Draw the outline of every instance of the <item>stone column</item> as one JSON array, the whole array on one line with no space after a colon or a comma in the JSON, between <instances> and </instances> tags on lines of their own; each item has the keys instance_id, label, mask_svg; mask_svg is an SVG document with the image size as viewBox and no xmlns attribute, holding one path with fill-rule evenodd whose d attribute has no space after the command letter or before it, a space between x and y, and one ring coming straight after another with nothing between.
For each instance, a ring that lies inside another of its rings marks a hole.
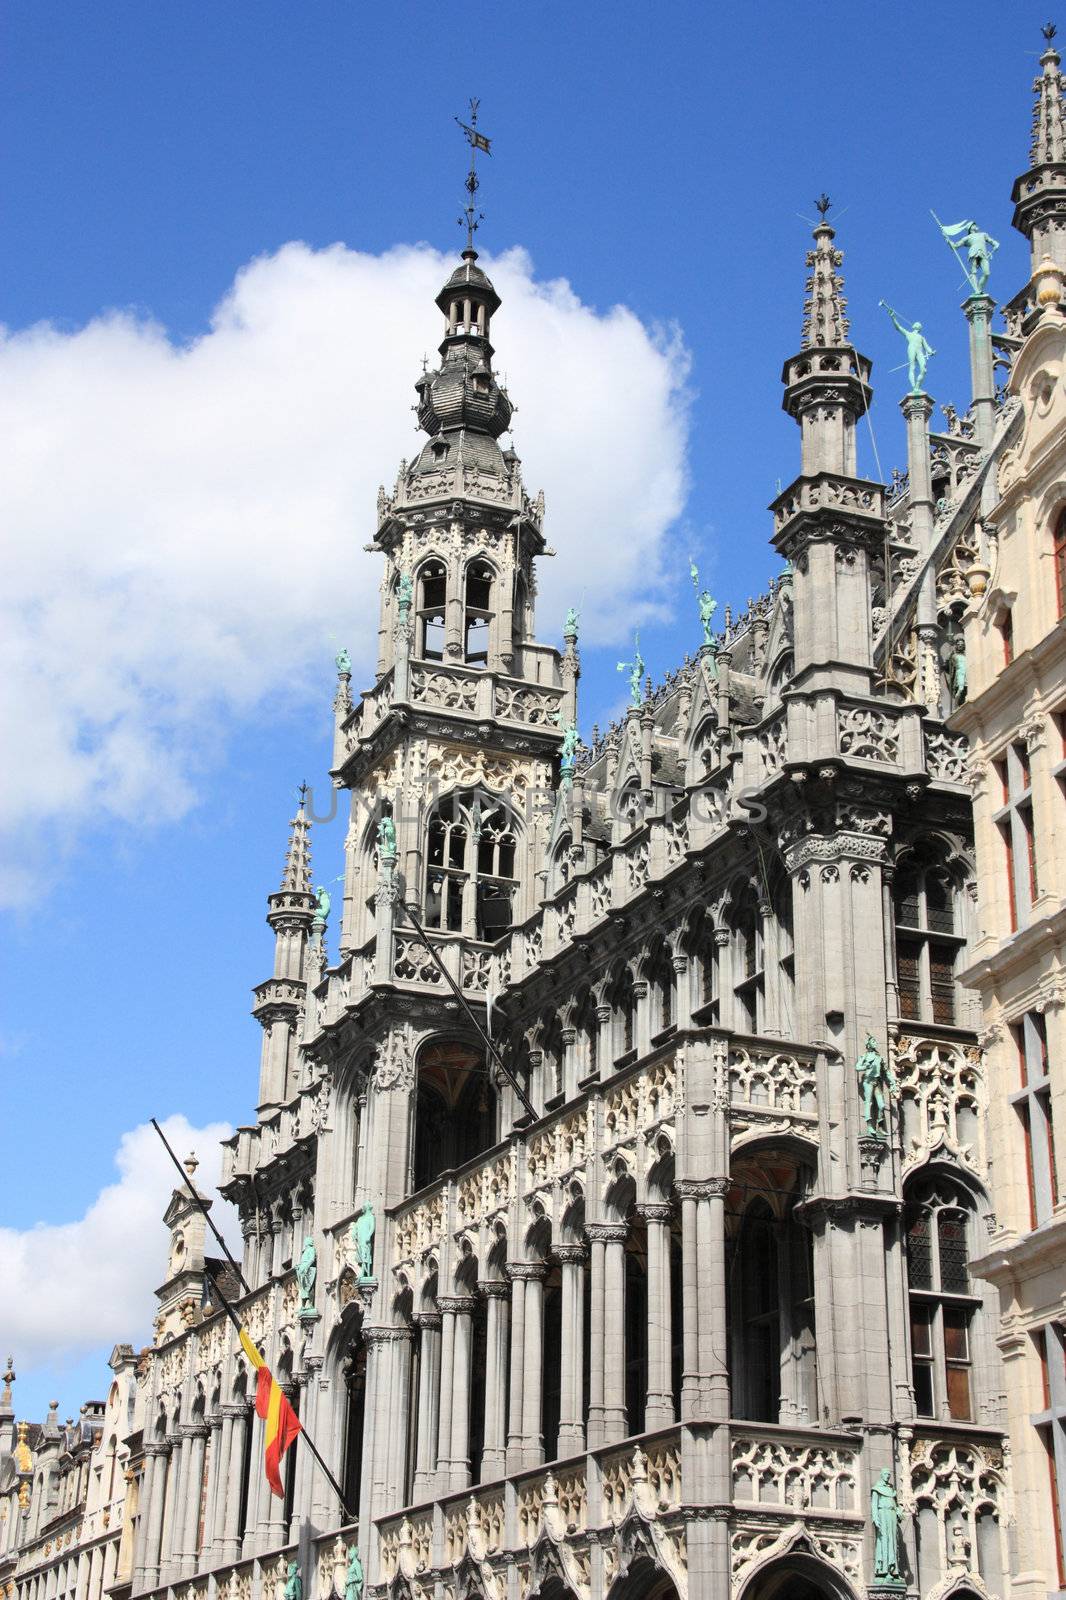
<instances>
[{"instance_id":1,"label":"stone column","mask_svg":"<svg viewBox=\"0 0 1066 1600\"><path fill-rule=\"evenodd\" d=\"M507 1275L511 1282L511 1336L509 1390L509 1416L506 1455L506 1467L509 1474L520 1471L523 1464L522 1436L525 1347L525 1299L526 1281L516 1269L523 1264L508 1264Z\"/></svg>"},{"instance_id":2,"label":"stone column","mask_svg":"<svg viewBox=\"0 0 1066 1600\"><path fill-rule=\"evenodd\" d=\"M699 1289L697 1268L696 1199L693 1182L685 1181L677 1184L681 1200L682 1236L682 1419L689 1420L700 1415L698 1328L698 1305Z\"/></svg>"},{"instance_id":3,"label":"stone column","mask_svg":"<svg viewBox=\"0 0 1066 1600\"><path fill-rule=\"evenodd\" d=\"M442 1315L442 1327L437 1442L436 1489L438 1494L447 1493L450 1481L450 1469L452 1450L451 1434L452 1430L454 1366L455 1319L452 1300L438 1296L438 1302Z\"/></svg>"},{"instance_id":4,"label":"stone column","mask_svg":"<svg viewBox=\"0 0 1066 1600\"><path fill-rule=\"evenodd\" d=\"M145 1446L145 1458L138 1490L138 1502L140 1511L133 1553L131 1590L135 1595L145 1588L145 1569L148 1529L156 1461L155 1455L151 1453L151 1446ZM8 1529L9 1535L8 1548L14 1548L18 1530L13 1526Z\"/></svg>"},{"instance_id":5,"label":"stone column","mask_svg":"<svg viewBox=\"0 0 1066 1600\"><path fill-rule=\"evenodd\" d=\"M97 1545L92 1550L89 1556L89 1565L87 1591L87 1600L99 1600L101 1590L102 1562L103 1551L101 1546Z\"/></svg>"},{"instance_id":6,"label":"stone column","mask_svg":"<svg viewBox=\"0 0 1066 1600\"><path fill-rule=\"evenodd\" d=\"M441 1314L424 1312L416 1314L413 1319L420 1330L419 1376L415 1466L412 1497L416 1500L428 1498L432 1493L437 1462L441 1367Z\"/></svg>"},{"instance_id":7,"label":"stone column","mask_svg":"<svg viewBox=\"0 0 1066 1600\"><path fill-rule=\"evenodd\" d=\"M479 1282L479 1289L486 1299L486 1351L484 1415L484 1434L481 1479L486 1482L505 1473L506 1461L507 1353L510 1288L508 1284L498 1281Z\"/></svg>"},{"instance_id":8,"label":"stone column","mask_svg":"<svg viewBox=\"0 0 1066 1600\"><path fill-rule=\"evenodd\" d=\"M177 1576L179 1547L183 1534L185 1467L187 1456L183 1431L179 1430L167 1436L167 1441L171 1448L169 1465L166 1476L165 1498L161 1530L162 1538L160 1553L160 1584L168 1584Z\"/></svg>"},{"instance_id":9,"label":"stone column","mask_svg":"<svg viewBox=\"0 0 1066 1600\"><path fill-rule=\"evenodd\" d=\"M600 1079L610 1077L614 1069L613 1008L610 1004L601 1004L596 1006L597 1036L597 1075Z\"/></svg>"},{"instance_id":10,"label":"stone column","mask_svg":"<svg viewBox=\"0 0 1066 1600\"><path fill-rule=\"evenodd\" d=\"M542 1425L543 1332L543 1288L548 1269L540 1263L524 1263L521 1270L526 1282L524 1302L525 1340L522 1437L523 1465L528 1468L541 1464L544 1459Z\"/></svg>"},{"instance_id":11,"label":"stone column","mask_svg":"<svg viewBox=\"0 0 1066 1600\"><path fill-rule=\"evenodd\" d=\"M647 1237L647 1396L643 1426L647 1431L674 1424L674 1412L672 1381L672 1318L670 1260L670 1228L673 1208L666 1202L642 1205L640 1212L646 1223Z\"/></svg>"},{"instance_id":12,"label":"stone column","mask_svg":"<svg viewBox=\"0 0 1066 1600\"><path fill-rule=\"evenodd\" d=\"M262 1464L264 1455L264 1420L253 1411L249 1415L250 1441L249 1445L251 1465L245 1527L241 1545L241 1558L247 1558L257 1553L262 1496L269 1491L266 1485Z\"/></svg>"},{"instance_id":13,"label":"stone column","mask_svg":"<svg viewBox=\"0 0 1066 1600\"><path fill-rule=\"evenodd\" d=\"M211 1439L209 1463L208 1501L201 1563L205 1568L214 1565L218 1558L218 1549L222 1533L230 1444L233 1428L233 1419L226 1406L210 1417Z\"/></svg>"},{"instance_id":14,"label":"stone column","mask_svg":"<svg viewBox=\"0 0 1066 1600\"><path fill-rule=\"evenodd\" d=\"M148 1463L149 1489L145 1514L146 1528L144 1555L143 1588L149 1590L158 1586L160 1579L161 1557L161 1543L168 1471L169 1443L156 1442L145 1445L146 1459Z\"/></svg>"},{"instance_id":15,"label":"stone column","mask_svg":"<svg viewBox=\"0 0 1066 1600\"><path fill-rule=\"evenodd\" d=\"M583 1246L575 1244L557 1246L555 1252L561 1263L561 1396L558 1438L558 1453L560 1457L578 1453L585 1449L584 1403L584 1266L586 1252Z\"/></svg>"},{"instance_id":16,"label":"stone column","mask_svg":"<svg viewBox=\"0 0 1066 1600\"><path fill-rule=\"evenodd\" d=\"M230 1445L228 1453L225 1507L220 1550L220 1561L231 1563L240 1560L240 1504L243 1476L245 1437L250 1418L250 1407L240 1402L223 1406L223 1416L231 1421Z\"/></svg>"},{"instance_id":17,"label":"stone column","mask_svg":"<svg viewBox=\"0 0 1066 1600\"><path fill-rule=\"evenodd\" d=\"M606 1242L603 1234L604 1224L589 1224L586 1229L591 1249L590 1278L590 1355L587 1445L589 1450L597 1449L605 1443L604 1412L605 1334L605 1258Z\"/></svg>"},{"instance_id":18,"label":"stone column","mask_svg":"<svg viewBox=\"0 0 1066 1600\"><path fill-rule=\"evenodd\" d=\"M475 1296L462 1296L446 1302L439 1301L445 1311L451 1310L455 1319L453 1355L451 1442L449 1474L450 1488L456 1490L469 1486L471 1474L469 1436L473 1314L477 1304Z\"/></svg>"},{"instance_id":19,"label":"stone column","mask_svg":"<svg viewBox=\"0 0 1066 1600\"><path fill-rule=\"evenodd\" d=\"M977 442L986 450L991 446L995 425L995 400L994 359L991 338L991 321L996 302L985 293L968 296L962 306L969 325L969 337L973 404Z\"/></svg>"},{"instance_id":20,"label":"stone column","mask_svg":"<svg viewBox=\"0 0 1066 1600\"><path fill-rule=\"evenodd\" d=\"M185 1440L183 1454L186 1458L184 1491L182 1497L183 1512L182 1521L182 1537L176 1551L181 1577L191 1576L195 1572L197 1564L197 1537L202 1494L204 1465L208 1428L202 1424L185 1425L182 1430Z\"/></svg>"},{"instance_id":21,"label":"stone column","mask_svg":"<svg viewBox=\"0 0 1066 1600\"><path fill-rule=\"evenodd\" d=\"M625 1407L625 1275L624 1248L628 1230L624 1224L591 1224L587 1230L595 1245L602 1244L602 1341L602 1399L602 1444L611 1444L625 1437L627 1429ZM593 1280L594 1316L596 1288Z\"/></svg>"}]
</instances>

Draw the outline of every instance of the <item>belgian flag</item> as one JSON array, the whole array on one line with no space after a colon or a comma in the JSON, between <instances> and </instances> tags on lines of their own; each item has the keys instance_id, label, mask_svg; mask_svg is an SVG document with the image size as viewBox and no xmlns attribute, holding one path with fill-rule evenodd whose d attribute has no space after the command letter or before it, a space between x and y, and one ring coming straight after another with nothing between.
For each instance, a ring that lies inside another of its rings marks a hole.
<instances>
[{"instance_id":1,"label":"belgian flag","mask_svg":"<svg viewBox=\"0 0 1066 1600\"><path fill-rule=\"evenodd\" d=\"M245 1328L241 1326L239 1330L240 1343L257 1373L255 1408L257 1415L265 1420L265 1473L271 1492L282 1499L286 1495L280 1474L280 1466L286 1452L302 1428L299 1419Z\"/></svg>"}]
</instances>

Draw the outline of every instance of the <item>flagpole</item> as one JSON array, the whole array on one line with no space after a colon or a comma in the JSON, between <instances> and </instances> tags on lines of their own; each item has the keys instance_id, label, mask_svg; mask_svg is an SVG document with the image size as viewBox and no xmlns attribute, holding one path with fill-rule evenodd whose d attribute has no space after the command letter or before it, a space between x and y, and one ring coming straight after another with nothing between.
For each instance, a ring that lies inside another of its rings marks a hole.
<instances>
[{"instance_id":1,"label":"flagpole","mask_svg":"<svg viewBox=\"0 0 1066 1600\"><path fill-rule=\"evenodd\" d=\"M207 1206L197 1191L194 1182L189 1178L163 1132L157 1120L153 1117L151 1123L181 1176L189 1191L247 1294L252 1293L243 1274L210 1216ZM355 1520L339 1484L317 1448L302 1422L300 1422L300 1433L336 1495L347 1522ZM237 1313L227 1298L216 1278L211 1279L224 1311L239 1333L243 1330L243 1325Z\"/></svg>"}]
</instances>

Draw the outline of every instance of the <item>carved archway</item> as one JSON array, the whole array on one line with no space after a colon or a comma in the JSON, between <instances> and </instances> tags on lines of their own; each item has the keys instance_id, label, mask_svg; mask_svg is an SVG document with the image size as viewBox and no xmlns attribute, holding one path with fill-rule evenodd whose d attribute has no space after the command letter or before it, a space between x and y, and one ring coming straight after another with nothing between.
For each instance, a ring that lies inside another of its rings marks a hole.
<instances>
[{"instance_id":1,"label":"carved archway","mask_svg":"<svg viewBox=\"0 0 1066 1600\"><path fill-rule=\"evenodd\" d=\"M791 1550L756 1567L740 1590L737 1600L856 1600L855 1592L841 1573L808 1552L805 1540L801 1539Z\"/></svg>"},{"instance_id":2,"label":"carved archway","mask_svg":"<svg viewBox=\"0 0 1066 1600\"><path fill-rule=\"evenodd\" d=\"M650 1556L642 1555L636 1557L625 1571L620 1573L608 1593L608 1600L680 1600L679 1592L671 1577L658 1566Z\"/></svg>"}]
</instances>

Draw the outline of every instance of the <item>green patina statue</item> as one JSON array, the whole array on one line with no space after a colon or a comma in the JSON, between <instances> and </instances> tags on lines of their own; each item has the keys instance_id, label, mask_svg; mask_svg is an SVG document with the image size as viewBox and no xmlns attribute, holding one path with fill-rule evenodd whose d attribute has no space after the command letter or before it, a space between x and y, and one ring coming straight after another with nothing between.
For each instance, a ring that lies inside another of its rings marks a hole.
<instances>
[{"instance_id":1,"label":"green patina statue","mask_svg":"<svg viewBox=\"0 0 1066 1600\"><path fill-rule=\"evenodd\" d=\"M395 860L397 852L396 832L393 818L389 815L384 815L379 821L377 828L379 859L390 859Z\"/></svg>"},{"instance_id":2,"label":"green patina statue","mask_svg":"<svg viewBox=\"0 0 1066 1600\"><path fill-rule=\"evenodd\" d=\"M303 1584L297 1560L291 1560L288 1565L287 1575L283 1593L285 1600L303 1600Z\"/></svg>"},{"instance_id":3,"label":"green patina statue","mask_svg":"<svg viewBox=\"0 0 1066 1600\"><path fill-rule=\"evenodd\" d=\"M690 558L690 575L697 597L700 619L704 636L703 641L705 646L713 646L715 642L712 633L712 620L717 608L717 603L712 597L709 590L700 588L699 573L696 565Z\"/></svg>"},{"instance_id":4,"label":"green patina statue","mask_svg":"<svg viewBox=\"0 0 1066 1600\"><path fill-rule=\"evenodd\" d=\"M628 674L631 707L639 708L643 698L643 682L646 668L646 664L639 650L639 632L634 635L634 660L630 662L621 661L617 665L617 670Z\"/></svg>"},{"instance_id":5,"label":"green patina statue","mask_svg":"<svg viewBox=\"0 0 1066 1600\"><path fill-rule=\"evenodd\" d=\"M398 605L401 618L405 617L413 602L414 587L412 578L409 574L405 573L400 576L397 592Z\"/></svg>"},{"instance_id":6,"label":"green patina statue","mask_svg":"<svg viewBox=\"0 0 1066 1600\"><path fill-rule=\"evenodd\" d=\"M963 269L975 296L983 294L990 275L992 255L999 249L999 243L987 233L979 228L974 220L965 220L955 225L943 225L937 219L941 234L957 256L960 248L966 249L968 264Z\"/></svg>"},{"instance_id":7,"label":"green patina statue","mask_svg":"<svg viewBox=\"0 0 1066 1600\"><path fill-rule=\"evenodd\" d=\"M580 738L576 724L570 723L565 727L563 742L560 748L560 761L561 769L564 775L568 774L572 775L576 759L576 755L580 742Z\"/></svg>"},{"instance_id":8,"label":"green patina statue","mask_svg":"<svg viewBox=\"0 0 1066 1600\"><path fill-rule=\"evenodd\" d=\"M571 606L567 612L563 630L563 638L576 642L578 638L580 612Z\"/></svg>"},{"instance_id":9,"label":"green patina statue","mask_svg":"<svg viewBox=\"0 0 1066 1600\"><path fill-rule=\"evenodd\" d=\"M323 886L317 886L315 890L316 902L316 907L313 918L313 925L324 930L329 917L331 906L331 897L327 889Z\"/></svg>"},{"instance_id":10,"label":"green patina statue","mask_svg":"<svg viewBox=\"0 0 1066 1600\"><path fill-rule=\"evenodd\" d=\"M349 1558L345 1581L344 1600L361 1600L364 1587L364 1572L357 1545L350 1548Z\"/></svg>"},{"instance_id":11,"label":"green patina statue","mask_svg":"<svg viewBox=\"0 0 1066 1600\"><path fill-rule=\"evenodd\" d=\"M317 1259L313 1239L309 1236L305 1238L301 1255L296 1267L296 1276L301 1298L301 1311L313 1309L315 1287L317 1276Z\"/></svg>"},{"instance_id":12,"label":"green patina statue","mask_svg":"<svg viewBox=\"0 0 1066 1600\"><path fill-rule=\"evenodd\" d=\"M868 1032L864 1051L855 1064L855 1070L859 1074L863 1101L863 1112L868 1137L884 1139L888 1132L888 1095L897 1092L898 1085L888 1064L881 1054L874 1036Z\"/></svg>"},{"instance_id":13,"label":"green patina statue","mask_svg":"<svg viewBox=\"0 0 1066 1600\"><path fill-rule=\"evenodd\" d=\"M955 705L960 705L965 701L967 694L967 664L964 638L959 634L953 641L953 649L948 661L950 689Z\"/></svg>"},{"instance_id":14,"label":"green patina statue","mask_svg":"<svg viewBox=\"0 0 1066 1600\"><path fill-rule=\"evenodd\" d=\"M878 304L886 311L897 330L904 336L907 348L907 361L911 393L920 393L929 359L936 351L929 343L922 332L922 324L916 321L910 327L899 317L898 313L881 299Z\"/></svg>"},{"instance_id":15,"label":"green patina statue","mask_svg":"<svg viewBox=\"0 0 1066 1600\"><path fill-rule=\"evenodd\" d=\"M871 1520L874 1531L874 1585L902 1586L903 1581L899 1566L899 1529L903 1516L889 1468L883 1468L871 1491Z\"/></svg>"},{"instance_id":16,"label":"green patina statue","mask_svg":"<svg viewBox=\"0 0 1066 1600\"><path fill-rule=\"evenodd\" d=\"M355 1252L359 1281L364 1282L371 1280L373 1276L373 1245L376 1223L373 1207L368 1203L364 1203L351 1226L351 1237Z\"/></svg>"},{"instance_id":17,"label":"green patina statue","mask_svg":"<svg viewBox=\"0 0 1066 1600\"><path fill-rule=\"evenodd\" d=\"M337 654L335 659L338 673L350 675L352 670L352 665L350 655L347 648L343 647Z\"/></svg>"}]
</instances>

